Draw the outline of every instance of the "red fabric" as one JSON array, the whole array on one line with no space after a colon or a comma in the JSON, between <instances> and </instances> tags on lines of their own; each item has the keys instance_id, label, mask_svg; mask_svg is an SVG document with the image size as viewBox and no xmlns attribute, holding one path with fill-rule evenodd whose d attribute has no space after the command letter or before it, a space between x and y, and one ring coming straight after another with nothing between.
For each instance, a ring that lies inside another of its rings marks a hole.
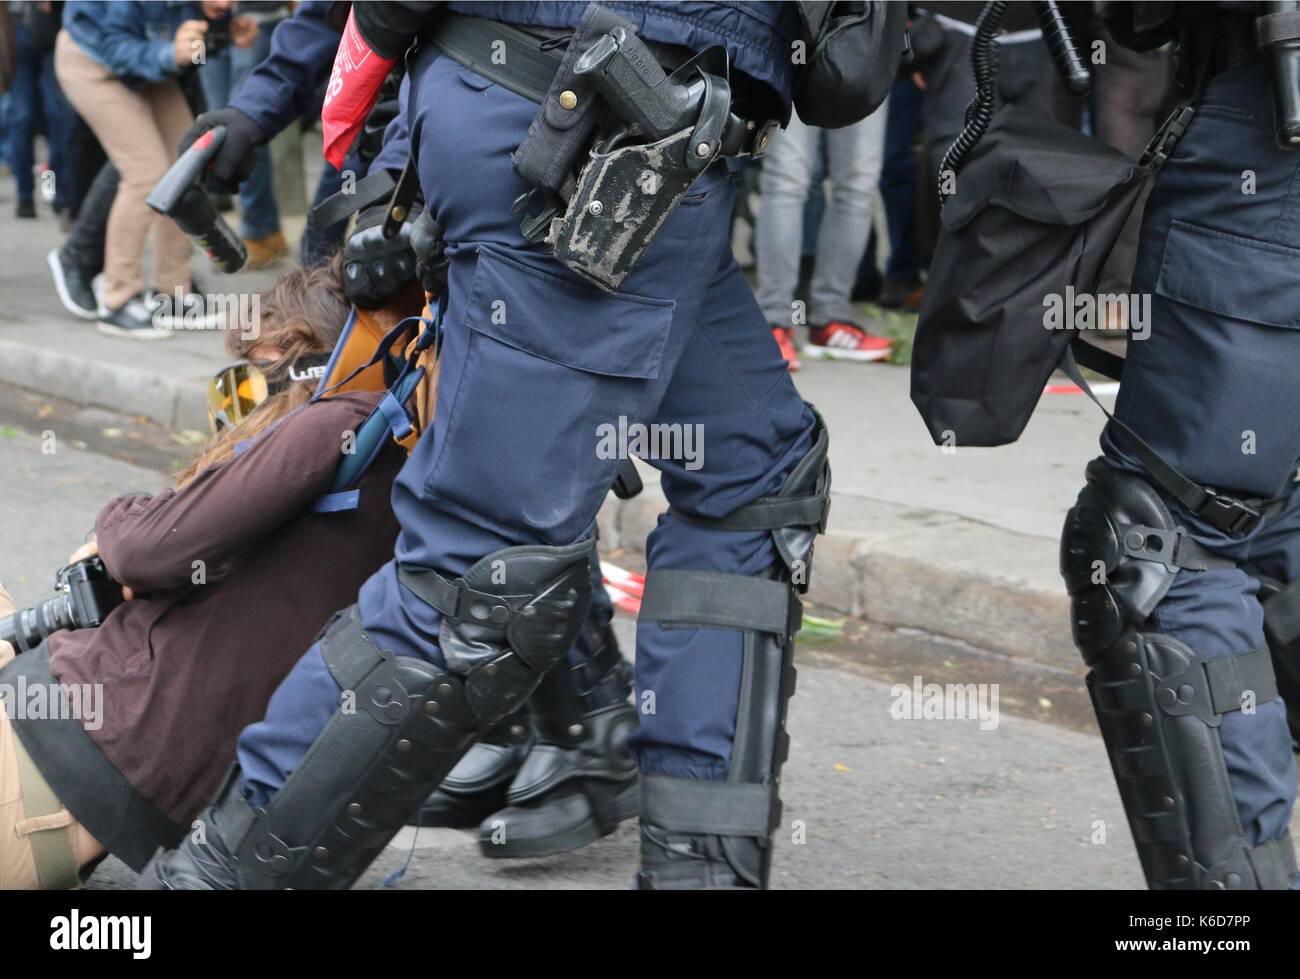
<instances>
[{"instance_id":1,"label":"red fabric","mask_svg":"<svg viewBox=\"0 0 1300 979\"><path fill-rule=\"evenodd\" d=\"M386 59L379 56L367 45L356 24L354 11L350 11L338 49L330 79L326 90L322 116L325 158L337 169L341 169L345 156L353 144L380 93L383 81L397 62L396 58Z\"/></svg>"}]
</instances>

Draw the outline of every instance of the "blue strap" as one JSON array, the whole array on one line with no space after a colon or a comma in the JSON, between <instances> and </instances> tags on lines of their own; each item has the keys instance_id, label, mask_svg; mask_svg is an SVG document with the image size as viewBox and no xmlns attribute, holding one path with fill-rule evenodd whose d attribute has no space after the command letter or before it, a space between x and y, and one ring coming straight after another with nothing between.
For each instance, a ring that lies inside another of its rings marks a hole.
<instances>
[{"instance_id":1,"label":"blue strap","mask_svg":"<svg viewBox=\"0 0 1300 979\"><path fill-rule=\"evenodd\" d=\"M398 399L394 391L390 390L384 395L377 408L384 416L395 439L399 440L406 437L412 430L412 426L404 406Z\"/></svg>"},{"instance_id":2,"label":"blue strap","mask_svg":"<svg viewBox=\"0 0 1300 979\"><path fill-rule=\"evenodd\" d=\"M354 510L359 506L360 489L354 489L345 491L329 493L318 498L311 506L311 511L315 513L330 513Z\"/></svg>"}]
</instances>

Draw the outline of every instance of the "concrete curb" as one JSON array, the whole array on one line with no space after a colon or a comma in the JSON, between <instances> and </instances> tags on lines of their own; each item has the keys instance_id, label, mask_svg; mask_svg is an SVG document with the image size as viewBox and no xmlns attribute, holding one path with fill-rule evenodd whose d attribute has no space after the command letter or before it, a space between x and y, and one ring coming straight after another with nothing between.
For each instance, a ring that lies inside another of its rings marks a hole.
<instances>
[{"instance_id":1,"label":"concrete curb","mask_svg":"<svg viewBox=\"0 0 1300 979\"><path fill-rule=\"evenodd\" d=\"M153 370L94 360L78 353L32 345L26 342L0 339L0 381L81 404L107 408L124 414L141 415L173 430L190 429L204 431L208 428L205 403L206 389L204 381L194 378L169 378Z\"/></svg>"},{"instance_id":2,"label":"concrete curb","mask_svg":"<svg viewBox=\"0 0 1300 979\"><path fill-rule=\"evenodd\" d=\"M952 514L907 507L871 499L833 494L829 532L818 540L808 596L813 604L839 613L894 627L911 627L958 640L980 649L1076 672L1081 665L1070 635L1067 598L1057 571L1057 542L1015 533ZM643 494L631 500L609 499L600 516L601 547L643 553L645 538L667 505L659 487L648 483Z\"/></svg>"}]
</instances>

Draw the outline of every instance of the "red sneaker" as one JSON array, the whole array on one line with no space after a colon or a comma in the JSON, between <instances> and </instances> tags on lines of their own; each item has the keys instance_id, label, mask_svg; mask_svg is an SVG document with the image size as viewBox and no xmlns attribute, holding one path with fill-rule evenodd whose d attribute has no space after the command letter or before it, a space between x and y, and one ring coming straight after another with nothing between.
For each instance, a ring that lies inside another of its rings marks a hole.
<instances>
[{"instance_id":1,"label":"red sneaker","mask_svg":"<svg viewBox=\"0 0 1300 979\"><path fill-rule=\"evenodd\" d=\"M861 328L843 321L832 321L824 326L811 328L809 343L804 346L803 353L813 358L861 361L878 361L887 359L891 353L892 341L869 333Z\"/></svg>"},{"instance_id":2,"label":"red sneaker","mask_svg":"<svg viewBox=\"0 0 1300 979\"><path fill-rule=\"evenodd\" d=\"M789 372L797 371L801 366L793 337L794 332L792 328L782 327L773 327L772 331L783 358L786 362Z\"/></svg>"}]
</instances>

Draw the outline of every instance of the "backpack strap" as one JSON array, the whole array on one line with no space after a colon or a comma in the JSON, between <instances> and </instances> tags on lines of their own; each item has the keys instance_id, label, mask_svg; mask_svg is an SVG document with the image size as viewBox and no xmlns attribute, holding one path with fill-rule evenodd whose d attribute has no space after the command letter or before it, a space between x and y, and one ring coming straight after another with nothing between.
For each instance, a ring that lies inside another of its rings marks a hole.
<instances>
[{"instance_id":1,"label":"backpack strap","mask_svg":"<svg viewBox=\"0 0 1300 979\"><path fill-rule=\"evenodd\" d=\"M345 455L336 474L330 491L313 504L312 511L320 513L341 512L356 509L359 505L359 482L377 458L390 437L404 447L424 430L427 419L420 417L413 423L407 408L413 394L420 390L426 375L426 367L419 361L425 352L439 350L443 309L440 302L427 317L408 317L383 339L375 356L382 356L403 326L413 320L421 324L420 330L408 348L402 368L396 379L357 431L353 452Z\"/></svg>"}]
</instances>

